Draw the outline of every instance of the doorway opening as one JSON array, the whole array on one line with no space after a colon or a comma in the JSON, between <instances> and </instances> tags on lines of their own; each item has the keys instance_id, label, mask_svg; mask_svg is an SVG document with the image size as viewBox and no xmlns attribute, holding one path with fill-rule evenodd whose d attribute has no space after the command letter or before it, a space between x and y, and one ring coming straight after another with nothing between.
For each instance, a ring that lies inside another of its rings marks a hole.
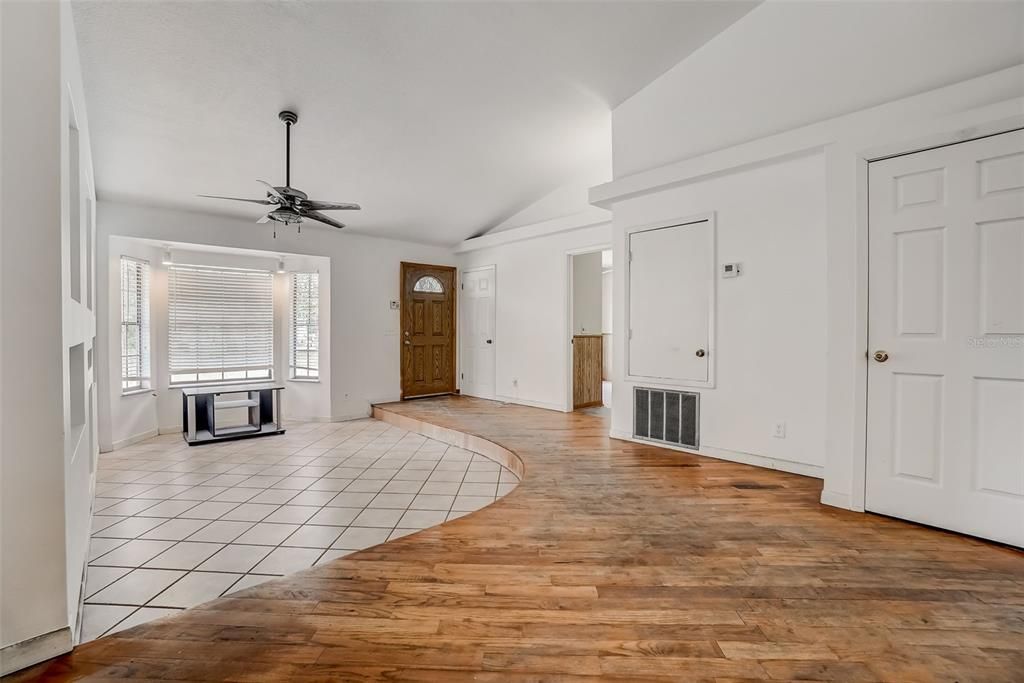
<instances>
[{"instance_id":1,"label":"doorway opening","mask_svg":"<svg viewBox=\"0 0 1024 683\"><path fill-rule=\"evenodd\" d=\"M452 267L401 262L401 399L452 393L456 391L455 367L456 333L456 269Z\"/></svg>"},{"instance_id":2,"label":"doorway opening","mask_svg":"<svg viewBox=\"0 0 1024 683\"><path fill-rule=\"evenodd\" d=\"M612 383L612 281L613 265L611 248L580 253L570 255L571 347L571 381L572 409L598 414L610 414Z\"/></svg>"}]
</instances>

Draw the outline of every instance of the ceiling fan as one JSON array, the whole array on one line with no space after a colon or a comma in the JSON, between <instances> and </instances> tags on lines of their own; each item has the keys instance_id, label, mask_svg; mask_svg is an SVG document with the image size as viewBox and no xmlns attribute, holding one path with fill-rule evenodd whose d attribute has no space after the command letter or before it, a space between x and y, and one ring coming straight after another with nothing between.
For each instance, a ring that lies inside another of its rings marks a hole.
<instances>
[{"instance_id":1,"label":"ceiling fan","mask_svg":"<svg viewBox=\"0 0 1024 683\"><path fill-rule=\"evenodd\" d=\"M210 195L197 195L201 197L240 201L276 207L260 218L257 223L272 221L285 224L296 223L301 233L301 224L304 219L314 220L339 229L346 226L320 211L343 210L360 210L360 205L353 203L341 203L312 200L303 192L290 186L290 129L298 120L297 113L286 110L279 113L279 119L286 125L286 181L284 186L274 186L262 180L258 181L267 187L266 199L252 199ZM276 225L273 235L276 239Z\"/></svg>"}]
</instances>

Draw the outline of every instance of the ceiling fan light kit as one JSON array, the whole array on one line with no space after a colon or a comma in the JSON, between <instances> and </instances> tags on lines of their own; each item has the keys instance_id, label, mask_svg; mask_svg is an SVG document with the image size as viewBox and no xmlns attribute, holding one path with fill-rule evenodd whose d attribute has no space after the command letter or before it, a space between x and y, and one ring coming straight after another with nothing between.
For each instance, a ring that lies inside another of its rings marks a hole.
<instances>
[{"instance_id":1,"label":"ceiling fan light kit","mask_svg":"<svg viewBox=\"0 0 1024 683\"><path fill-rule=\"evenodd\" d=\"M198 195L202 197L241 201L275 207L259 219L256 223L274 222L274 235L276 239L276 223L282 223L286 225L294 223L301 235L301 223L307 218L340 229L346 226L323 213L321 211L346 210L360 210L359 204L310 200L307 194L290 186L290 128L298 122L298 115L294 112L285 109L279 113L278 117L286 126L286 181L284 186L274 186L262 180L257 181L266 186L267 194L266 199L250 199L210 195Z\"/></svg>"}]
</instances>

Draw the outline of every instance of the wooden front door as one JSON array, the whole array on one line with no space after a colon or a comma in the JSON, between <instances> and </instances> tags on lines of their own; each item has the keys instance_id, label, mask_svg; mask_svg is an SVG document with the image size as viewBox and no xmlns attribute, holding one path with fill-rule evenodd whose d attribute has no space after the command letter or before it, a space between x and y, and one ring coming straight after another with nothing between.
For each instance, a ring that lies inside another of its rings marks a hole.
<instances>
[{"instance_id":1,"label":"wooden front door","mask_svg":"<svg viewBox=\"0 0 1024 683\"><path fill-rule=\"evenodd\" d=\"M456 271L454 267L428 265L402 262L401 267L401 383L403 399L436 394L452 393L456 390L455 373L456 327L455 315L456 297Z\"/></svg>"}]
</instances>

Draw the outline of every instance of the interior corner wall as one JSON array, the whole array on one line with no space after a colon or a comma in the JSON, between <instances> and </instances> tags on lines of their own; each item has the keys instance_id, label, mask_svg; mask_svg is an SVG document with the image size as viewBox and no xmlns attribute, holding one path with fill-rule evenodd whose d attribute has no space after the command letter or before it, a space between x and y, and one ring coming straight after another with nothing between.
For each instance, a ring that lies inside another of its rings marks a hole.
<instances>
[{"instance_id":1,"label":"interior corner wall","mask_svg":"<svg viewBox=\"0 0 1024 683\"><path fill-rule=\"evenodd\" d=\"M569 336L572 330L569 312L568 260L570 252L591 247L600 248L611 243L611 224L608 223L461 253L458 260L461 270L491 265L496 265L495 320L495 393L498 400L557 410L568 410Z\"/></svg>"},{"instance_id":2,"label":"interior corner wall","mask_svg":"<svg viewBox=\"0 0 1024 683\"><path fill-rule=\"evenodd\" d=\"M715 342L709 350L716 370L715 388L686 389L700 392L700 452L822 477L824 462L825 430L824 397L826 376L825 244L824 159L820 153L660 191L615 205L615 263L627 263L626 231L631 228L711 212L716 214L718 262L743 262L743 276L718 281ZM634 386L662 386L655 382L624 380L625 373L617 373L613 391L612 435L632 435L632 395ZM627 368L628 343L625 299L627 268L613 270L615 281L614 367ZM672 292L665 292L661 310L672 316ZM773 437L775 422L787 423L785 439Z\"/></svg>"},{"instance_id":3,"label":"interior corner wall","mask_svg":"<svg viewBox=\"0 0 1024 683\"><path fill-rule=\"evenodd\" d=\"M99 279L98 313L102 332L97 335L98 356L106 360L98 364L105 370L100 385L101 402L104 406L99 425L101 451L107 452L155 435L159 426L152 391L121 395L120 292L120 257L128 256L150 263L150 282L151 300L155 284L155 271L163 255L157 247L134 240L113 237L108 240L100 240L97 256ZM150 349L152 365L155 348L155 327L152 323L153 314L151 301Z\"/></svg>"},{"instance_id":4,"label":"interior corner wall","mask_svg":"<svg viewBox=\"0 0 1024 683\"><path fill-rule=\"evenodd\" d=\"M399 314L389 308L389 301L399 299L399 273L401 261L454 265L454 257L450 249L407 242L370 237L311 225L298 236L293 229L279 229L275 240L271 227L243 219L102 201L97 208L98 242L108 250L97 266L100 282L111 282L110 269L119 255L108 246L112 238L123 237L151 240L157 243L182 243L287 254L289 259L300 256L329 258L331 268L322 270L322 300L329 299L329 308L322 312L321 325L330 325L329 348L324 349L328 363L322 370L330 379L317 385L289 386L291 392L329 392L329 414L301 416L334 421L369 416L371 403L399 399L400 390ZM106 366L100 370L107 383L99 388L108 402L121 400L119 379L115 384L109 353L100 355ZM159 428L173 430L181 423L165 397L160 410ZM117 326L110 309L100 311L100 327L112 335ZM286 415L303 404L284 399ZM154 338L153 354L161 353L161 336ZM153 278L154 290L160 286L159 278ZM157 388L167 389L165 380ZM104 431L111 428L109 421L103 427Z\"/></svg>"},{"instance_id":5,"label":"interior corner wall","mask_svg":"<svg viewBox=\"0 0 1024 683\"><path fill-rule=\"evenodd\" d=\"M1019 64L1024 60L1024 2L846 2L764 2L615 109L612 116L614 177L618 178L872 106L911 96Z\"/></svg>"}]
</instances>

